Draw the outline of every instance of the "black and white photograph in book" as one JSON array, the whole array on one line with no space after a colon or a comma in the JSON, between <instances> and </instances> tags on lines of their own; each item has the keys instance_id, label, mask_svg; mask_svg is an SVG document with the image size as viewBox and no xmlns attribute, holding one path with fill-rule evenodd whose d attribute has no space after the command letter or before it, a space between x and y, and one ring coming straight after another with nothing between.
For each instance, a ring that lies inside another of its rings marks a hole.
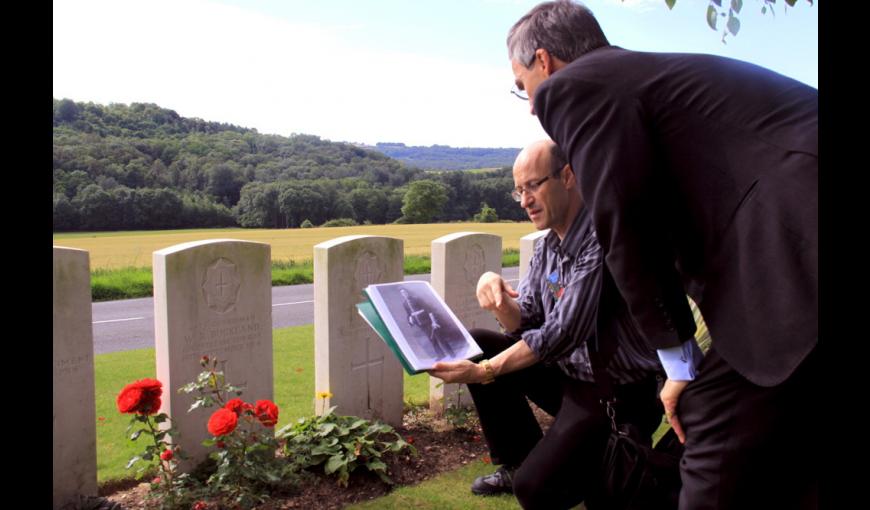
<instances>
[{"instance_id":1,"label":"black and white photograph in book","mask_svg":"<svg viewBox=\"0 0 870 510\"><path fill-rule=\"evenodd\" d=\"M377 301L382 301L388 312L383 318L397 343L405 342L421 365L430 366L438 361L452 361L470 358L480 354L480 350L460 322L427 282L415 282L411 281L369 286L367 291L374 305L382 310Z\"/></svg>"}]
</instances>

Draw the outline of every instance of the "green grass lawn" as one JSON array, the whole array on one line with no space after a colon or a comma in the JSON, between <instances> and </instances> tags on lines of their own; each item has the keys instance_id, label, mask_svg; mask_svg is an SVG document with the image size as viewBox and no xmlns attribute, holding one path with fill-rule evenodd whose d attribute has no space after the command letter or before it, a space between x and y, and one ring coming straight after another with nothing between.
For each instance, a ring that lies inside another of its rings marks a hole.
<instances>
[{"instance_id":1,"label":"green grass lawn","mask_svg":"<svg viewBox=\"0 0 870 510\"><path fill-rule=\"evenodd\" d=\"M410 508L421 510L459 509L488 510L512 510L521 508L513 495L503 495L482 497L473 495L470 490L470 485L476 477L491 473L495 469L492 465L476 459L460 469L443 474L414 486L401 487L387 495L367 502L348 506L347 510L370 510L379 509ZM574 510L585 510L585 505L579 504Z\"/></svg>"},{"instance_id":2,"label":"green grass lawn","mask_svg":"<svg viewBox=\"0 0 870 510\"><path fill-rule=\"evenodd\" d=\"M125 431L130 419L130 415L122 415L117 411L115 400L118 393L126 384L145 377L156 378L155 350L151 348L138 350L95 355L95 388L97 427L97 465L98 483L132 477L133 471L124 469L128 460L141 451L144 446L128 440ZM277 429L296 419L312 415L314 411L314 378L313 325L275 329L273 334L274 356L274 400L280 411ZM409 376L405 374L405 401L416 404L427 403L429 387L428 375ZM178 389L164 388L164 392L173 391Z\"/></svg>"},{"instance_id":3,"label":"green grass lawn","mask_svg":"<svg viewBox=\"0 0 870 510\"><path fill-rule=\"evenodd\" d=\"M148 267L134 267L111 268L96 268L91 271L92 301L101 301L136 298L151 296L153 292L152 268ZM313 263L311 259L289 260L273 260L271 264L271 282L273 286L313 283ZM431 269L431 260L429 255L405 255L404 260L404 275L429 273ZM519 249L508 248L503 250L502 267L515 267L519 265Z\"/></svg>"}]
</instances>

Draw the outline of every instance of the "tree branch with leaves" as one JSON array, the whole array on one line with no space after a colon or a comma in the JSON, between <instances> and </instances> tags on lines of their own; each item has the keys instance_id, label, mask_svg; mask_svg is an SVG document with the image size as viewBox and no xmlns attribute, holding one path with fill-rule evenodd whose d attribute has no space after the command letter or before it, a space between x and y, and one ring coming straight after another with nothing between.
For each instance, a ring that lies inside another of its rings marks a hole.
<instances>
[{"instance_id":1,"label":"tree branch with leaves","mask_svg":"<svg viewBox=\"0 0 870 510\"><path fill-rule=\"evenodd\" d=\"M725 40L728 35L736 36L741 28L741 23L738 16L743 7L743 0L726 0L724 7L723 0L709 0L708 7L706 13L706 20L709 27L715 31L719 29L719 22L720 18L728 18L722 30L722 42L725 43ZM758 0L762 2L761 13L775 15L774 8L777 0ZM784 0L785 6L783 8L794 7L798 0ZM677 0L664 0L669 9L673 9ZM812 6L814 0L805 0Z\"/></svg>"}]
</instances>

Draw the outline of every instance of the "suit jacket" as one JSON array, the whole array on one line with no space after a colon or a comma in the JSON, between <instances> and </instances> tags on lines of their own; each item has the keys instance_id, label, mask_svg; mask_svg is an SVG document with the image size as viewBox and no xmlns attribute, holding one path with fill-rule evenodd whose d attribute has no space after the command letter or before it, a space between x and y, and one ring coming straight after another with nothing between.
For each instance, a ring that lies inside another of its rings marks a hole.
<instances>
[{"instance_id":1,"label":"suit jacket","mask_svg":"<svg viewBox=\"0 0 870 510\"><path fill-rule=\"evenodd\" d=\"M818 90L750 63L708 55L633 52L609 45L586 54L546 79L535 93L535 110L547 134L564 150L580 180L581 192L588 205L613 279L644 335L656 349L675 346L692 336L695 326L685 295L693 296L705 318L717 351L736 370L755 384L772 387L786 379L818 341Z\"/></svg>"}]
</instances>

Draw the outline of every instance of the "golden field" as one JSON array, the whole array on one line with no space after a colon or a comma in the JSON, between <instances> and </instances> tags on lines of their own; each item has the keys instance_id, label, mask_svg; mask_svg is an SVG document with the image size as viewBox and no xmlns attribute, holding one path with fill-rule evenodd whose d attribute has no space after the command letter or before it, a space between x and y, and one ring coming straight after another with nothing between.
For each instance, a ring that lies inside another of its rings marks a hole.
<instances>
[{"instance_id":1,"label":"golden field","mask_svg":"<svg viewBox=\"0 0 870 510\"><path fill-rule=\"evenodd\" d=\"M506 223L458 223L389 225L296 229L243 229L239 228L217 229L74 233L53 235L53 245L88 250L91 269L114 269L126 267L151 267L153 251L186 242L213 239L234 239L260 242L272 245L272 261L280 261L313 259L313 247L319 243L346 235L378 235L404 239L405 255L429 255L432 241L444 235L459 232L476 232L489 233L502 236L502 249L519 249L520 238L535 231L531 222Z\"/></svg>"}]
</instances>

